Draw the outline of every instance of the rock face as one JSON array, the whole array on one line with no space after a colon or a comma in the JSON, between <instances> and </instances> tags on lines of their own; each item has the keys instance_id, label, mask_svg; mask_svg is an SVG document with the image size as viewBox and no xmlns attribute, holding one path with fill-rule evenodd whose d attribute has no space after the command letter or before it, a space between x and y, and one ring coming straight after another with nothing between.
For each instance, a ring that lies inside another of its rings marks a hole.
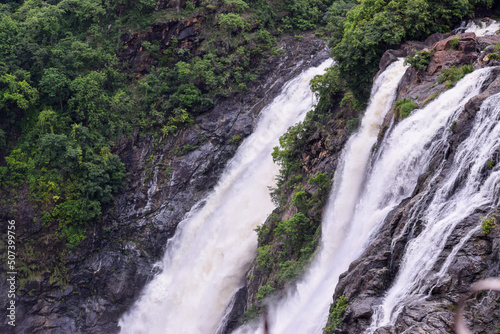
<instances>
[{"instance_id":1,"label":"rock face","mask_svg":"<svg viewBox=\"0 0 500 334\"><path fill-rule=\"evenodd\" d=\"M279 42L282 54L269 60L259 79L249 86L248 93L215 102L215 107L210 111L197 117L193 126L180 132L176 137L156 138L136 132L131 138L125 138L115 143L114 152L120 155L128 173L127 185L105 212L102 221L89 228L87 237L78 248L71 253L67 267L69 281L64 286L51 282L44 276L26 283L18 292L16 328L6 326L7 318L2 318L2 333L74 333L118 333L117 322L122 313L128 309L138 296L143 287L155 273L154 263L161 259L168 239L172 237L178 224L193 205L205 197L213 187L226 164L236 151L238 142L251 133L262 108L278 94L283 84L307 67L318 64L329 56L324 42L316 39L311 35L299 40L290 37ZM8 302L6 280L0 280L0 307L5 310ZM18 220L20 226L29 226L35 214L26 208ZM195 32L186 30L192 25L171 27L189 40ZM130 44L134 38L129 36Z\"/></svg>"},{"instance_id":2,"label":"rock face","mask_svg":"<svg viewBox=\"0 0 500 334\"><path fill-rule=\"evenodd\" d=\"M482 93L470 100L454 125L446 152L438 152L425 173L421 175L412 195L403 201L387 217L382 228L362 255L350 265L349 270L342 275L334 293L333 301L343 295L350 301L343 317L343 324L338 333L362 333L369 327L375 307L382 303L383 298L397 277L404 253L409 242L420 234L423 222L410 223L409 213L422 196L425 186L438 187L445 173L449 172L458 146L469 136L474 118L482 103L487 97L500 92L500 68L495 68L490 80L482 86ZM454 333L453 326L454 308L463 293L467 292L472 283L481 279L500 276L499 258L500 250L500 229L495 228L485 236L480 229L470 232L480 224L481 219L491 208L481 208L481 212L476 212L458 224L446 241L446 245L430 275L437 273L452 250L468 233L472 233L470 239L464 243L454 258L446 273L445 278L427 292L429 297L424 300L405 306L393 326L376 329L376 334L403 333ZM420 44L420 48L427 48L433 55L426 71L420 71L410 68L403 78L399 89L398 98L410 98L421 107L437 96L445 89L438 81L442 69L468 64L478 67L499 65L496 59L487 59L489 53L494 51L492 45L500 42L500 36L477 37L473 34L461 34L454 36L435 35L441 40L433 40L432 47L426 43ZM473 333L496 333L500 315L499 296L495 291L478 295L475 300L470 300L466 306L466 320ZM380 63L383 70L394 56L405 56L409 52L406 44L401 49L388 51ZM442 162L442 156L446 157L441 173L436 180L434 172ZM453 46L452 40L458 40L460 44ZM495 218L498 223L500 217L497 212ZM489 173L486 167L484 173Z\"/></svg>"}]
</instances>

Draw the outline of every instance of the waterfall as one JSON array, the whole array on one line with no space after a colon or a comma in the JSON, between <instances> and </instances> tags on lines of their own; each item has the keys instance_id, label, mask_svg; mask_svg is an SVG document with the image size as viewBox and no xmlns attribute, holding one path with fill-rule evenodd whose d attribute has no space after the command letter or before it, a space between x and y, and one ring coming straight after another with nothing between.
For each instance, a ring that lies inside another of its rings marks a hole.
<instances>
[{"instance_id":1,"label":"waterfall","mask_svg":"<svg viewBox=\"0 0 500 334\"><path fill-rule=\"evenodd\" d=\"M202 334L215 332L234 296L243 283L244 275L255 256L257 245L257 237L254 229L265 220L274 207L269 195L268 187L274 185L278 169L272 160L271 153L279 138L289 127L302 120L315 102L308 83L316 74L322 74L333 62L328 59L318 67L308 69L285 85L281 93L262 111L254 133L243 142L234 157L229 163L214 190L205 200L197 204L180 224L174 237L168 242L165 257L159 265L162 270L146 287L132 308L119 322L121 333L149 333Z\"/></svg>"},{"instance_id":2,"label":"waterfall","mask_svg":"<svg viewBox=\"0 0 500 334\"><path fill-rule=\"evenodd\" d=\"M393 285L387 294L381 306L376 309L369 332L373 332L377 328L393 324L403 307L426 297L433 285L445 276L449 265L460 248L480 227L480 223L462 238L445 260L438 273L432 275L432 270L445 246L447 239L458 224L479 210L495 208L499 204L500 188L500 171L498 166L492 166L490 173L486 172L488 163L500 149L500 93L485 100L476 116L471 133L467 139L460 144L454 157L452 170L446 172L444 179L426 189L420 200L414 204L414 208L423 212L418 218L424 225L422 232L407 245L398 275ZM476 92L492 68L477 71L459 83L462 87L466 85L473 86L469 97ZM412 217L406 224L410 225L415 223L416 218ZM455 118L455 112L449 116L448 124ZM451 94L441 99L448 99L456 97ZM437 176L442 171L438 168L433 174ZM431 197L430 203L425 200ZM444 142L437 145L445 145Z\"/></svg>"},{"instance_id":3,"label":"waterfall","mask_svg":"<svg viewBox=\"0 0 500 334\"><path fill-rule=\"evenodd\" d=\"M346 270L351 262L358 257L368 238L373 225L385 217L387 210L362 210L364 214L362 220L359 213L364 204L358 201L365 187L365 180L373 145L376 143L380 127L387 112L391 109L399 82L406 70L402 60L398 60L386 69L377 79L372 90L372 96L359 130L347 143L340 165L335 174L335 180L323 221L322 243L319 254L302 282L298 284L296 289L290 292L286 299L276 306L270 306L271 330L272 334L289 333L321 333L326 321L332 293L341 273ZM249 325L239 329L237 333L261 332Z\"/></svg>"}]
</instances>

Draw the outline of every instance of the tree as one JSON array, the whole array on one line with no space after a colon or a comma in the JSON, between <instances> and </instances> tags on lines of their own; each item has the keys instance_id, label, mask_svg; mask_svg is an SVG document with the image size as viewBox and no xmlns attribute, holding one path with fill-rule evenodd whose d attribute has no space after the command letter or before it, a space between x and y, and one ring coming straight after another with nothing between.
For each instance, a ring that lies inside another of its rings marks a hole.
<instances>
[{"instance_id":1,"label":"tree","mask_svg":"<svg viewBox=\"0 0 500 334\"><path fill-rule=\"evenodd\" d=\"M40 82L41 91L47 95L49 101L53 103L55 102L60 104L61 111L63 109L63 101L65 101L69 95L70 91L69 84L70 86L70 80L63 72L56 68L49 68L44 70L44 74Z\"/></svg>"},{"instance_id":2,"label":"tree","mask_svg":"<svg viewBox=\"0 0 500 334\"><path fill-rule=\"evenodd\" d=\"M235 32L239 29L243 30L245 26L245 22L243 18L238 14L232 13L228 13L226 14L220 14L219 17L219 24L227 33L227 43L226 47L229 48L230 38L231 38L231 34Z\"/></svg>"}]
</instances>

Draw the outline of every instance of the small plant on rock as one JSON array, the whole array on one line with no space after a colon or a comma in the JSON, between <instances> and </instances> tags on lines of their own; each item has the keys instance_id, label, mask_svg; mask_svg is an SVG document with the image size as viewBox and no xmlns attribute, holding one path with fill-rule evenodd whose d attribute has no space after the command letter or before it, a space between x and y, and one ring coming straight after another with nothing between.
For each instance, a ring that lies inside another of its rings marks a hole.
<instances>
[{"instance_id":1,"label":"small plant on rock","mask_svg":"<svg viewBox=\"0 0 500 334\"><path fill-rule=\"evenodd\" d=\"M405 65L409 64L419 70L426 70L428 66L430 63L430 58L432 55L432 53L428 51L417 51L413 57L409 57L411 56L405 58Z\"/></svg>"},{"instance_id":2,"label":"small plant on rock","mask_svg":"<svg viewBox=\"0 0 500 334\"><path fill-rule=\"evenodd\" d=\"M413 102L412 102L410 98L403 98L405 99L400 99L395 103L395 107L394 118L396 119L400 118L403 119L409 116L412 111L419 107Z\"/></svg>"},{"instance_id":3,"label":"small plant on rock","mask_svg":"<svg viewBox=\"0 0 500 334\"><path fill-rule=\"evenodd\" d=\"M453 38L450 42L451 48L457 50L460 45L460 36Z\"/></svg>"},{"instance_id":4,"label":"small plant on rock","mask_svg":"<svg viewBox=\"0 0 500 334\"><path fill-rule=\"evenodd\" d=\"M500 58L498 57L500 57L498 53L490 53L487 55L488 59L492 60L496 60Z\"/></svg>"},{"instance_id":5,"label":"small plant on rock","mask_svg":"<svg viewBox=\"0 0 500 334\"><path fill-rule=\"evenodd\" d=\"M485 235L489 234L493 229L495 226L495 218L493 217L483 217L481 226L482 234Z\"/></svg>"},{"instance_id":6,"label":"small plant on rock","mask_svg":"<svg viewBox=\"0 0 500 334\"><path fill-rule=\"evenodd\" d=\"M335 302L331 304L329 318L328 316L328 320L327 327L323 329L325 334L333 334L341 327L342 323L342 317L347 308L348 303L348 299L342 294Z\"/></svg>"}]
</instances>

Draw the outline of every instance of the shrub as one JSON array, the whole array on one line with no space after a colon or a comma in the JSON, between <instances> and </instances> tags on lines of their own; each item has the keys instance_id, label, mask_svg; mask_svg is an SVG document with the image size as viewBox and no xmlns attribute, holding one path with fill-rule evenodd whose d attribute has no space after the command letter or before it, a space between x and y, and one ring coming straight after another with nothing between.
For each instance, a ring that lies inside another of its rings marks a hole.
<instances>
[{"instance_id":1,"label":"shrub","mask_svg":"<svg viewBox=\"0 0 500 334\"><path fill-rule=\"evenodd\" d=\"M426 70L428 66L430 63L430 58L432 55L430 52L426 51L417 51L414 56L411 57L409 56L405 58L405 65L409 64L419 70Z\"/></svg>"},{"instance_id":2,"label":"shrub","mask_svg":"<svg viewBox=\"0 0 500 334\"><path fill-rule=\"evenodd\" d=\"M410 98L406 98L396 101L395 105L395 109L394 118L396 119L400 118L403 119L409 116L412 111L418 107L415 103L413 103Z\"/></svg>"},{"instance_id":3,"label":"shrub","mask_svg":"<svg viewBox=\"0 0 500 334\"><path fill-rule=\"evenodd\" d=\"M434 93L430 96L423 102L422 101L421 108L422 108L430 102L440 95L441 92L436 92Z\"/></svg>"},{"instance_id":4,"label":"shrub","mask_svg":"<svg viewBox=\"0 0 500 334\"><path fill-rule=\"evenodd\" d=\"M272 287L268 285L264 285L260 287L259 288L258 292L256 296L258 301L261 302L268 296L273 292L275 291L275 288Z\"/></svg>"},{"instance_id":5,"label":"shrub","mask_svg":"<svg viewBox=\"0 0 500 334\"><path fill-rule=\"evenodd\" d=\"M499 54L497 53L490 53L486 56L491 60L494 60L499 59Z\"/></svg>"},{"instance_id":6,"label":"shrub","mask_svg":"<svg viewBox=\"0 0 500 334\"><path fill-rule=\"evenodd\" d=\"M500 42L499 42L497 43L496 43L493 49L495 52L499 52L500 50Z\"/></svg>"},{"instance_id":7,"label":"shrub","mask_svg":"<svg viewBox=\"0 0 500 334\"><path fill-rule=\"evenodd\" d=\"M485 235L489 234L493 229L495 226L495 218L493 217L483 217L482 219L481 226L482 234Z\"/></svg>"},{"instance_id":8,"label":"shrub","mask_svg":"<svg viewBox=\"0 0 500 334\"><path fill-rule=\"evenodd\" d=\"M440 77L438 81L440 84L444 82L447 89L449 89L453 87L455 83L461 79L466 75L474 71L474 69L475 69L473 65L469 64L470 65L464 65L460 67L455 67L455 66L442 70L443 74Z\"/></svg>"},{"instance_id":9,"label":"shrub","mask_svg":"<svg viewBox=\"0 0 500 334\"><path fill-rule=\"evenodd\" d=\"M334 334L336 330L340 329L342 322L342 317L347 308L348 302L347 298L343 295L336 300L336 302L331 304L329 317L328 318L327 327L323 329L325 334Z\"/></svg>"},{"instance_id":10,"label":"shrub","mask_svg":"<svg viewBox=\"0 0 500 334\"><path fill-rule=\"evenodd\" d=\"M289 253L293 251L299 251L306 238L309 238L307 232L309 225L310 219L306 217L303 213L299 212L294 215L293 217L288 220L284 220L278 223L277 228L276 226L275 234L279 241L283 241L284 252Z\"/></svg>"},{"instance_id":11,"label":"shrub","mask_svg":"<svg viewBox=\"0 0 500 334\"><path fill-rule=\"evenodd\" d=\"M288 260L280 264L280 272L279 274L281 283L282 282L289 282L293 280L299 276L302 272L304 268L303 267L303 263L292 260Z\"/></svg>"},{"instance_id":12,"label":"shrub","mask_svg":"<svg viewBox=\"0 0 500 334\"><path fill-rule=\"evenodd\" d=\"M454 49L458 49L458 48L460 45L460 38L461 40L460 36L453 38L450 42L451 48Z\"/></svg>"},{"instance_id":13,"label":"shrub","mask_svg":"<svg viewBox=\"0 0 500 334\"><path fill-rule=\"evenodd\" d=\"M267 245L260 247L256 250L258 254L256 259L257 267L257 268L266 274L270 273L272 269L273 265L273 260L271 252L272 250L272 246L270 245Z\"/></svg>"},{"instance_id":14,"label":"shrub","mask_svg":"<svg viewBox=\"0 0 500 334\"><path fill-rule=\"evenodd\" d=\"M349 134L351 134L358 128L359 122L359 118L355 118L348 120L346 123L346 130L347 130Z\"/></svg>"}]
</instances>

